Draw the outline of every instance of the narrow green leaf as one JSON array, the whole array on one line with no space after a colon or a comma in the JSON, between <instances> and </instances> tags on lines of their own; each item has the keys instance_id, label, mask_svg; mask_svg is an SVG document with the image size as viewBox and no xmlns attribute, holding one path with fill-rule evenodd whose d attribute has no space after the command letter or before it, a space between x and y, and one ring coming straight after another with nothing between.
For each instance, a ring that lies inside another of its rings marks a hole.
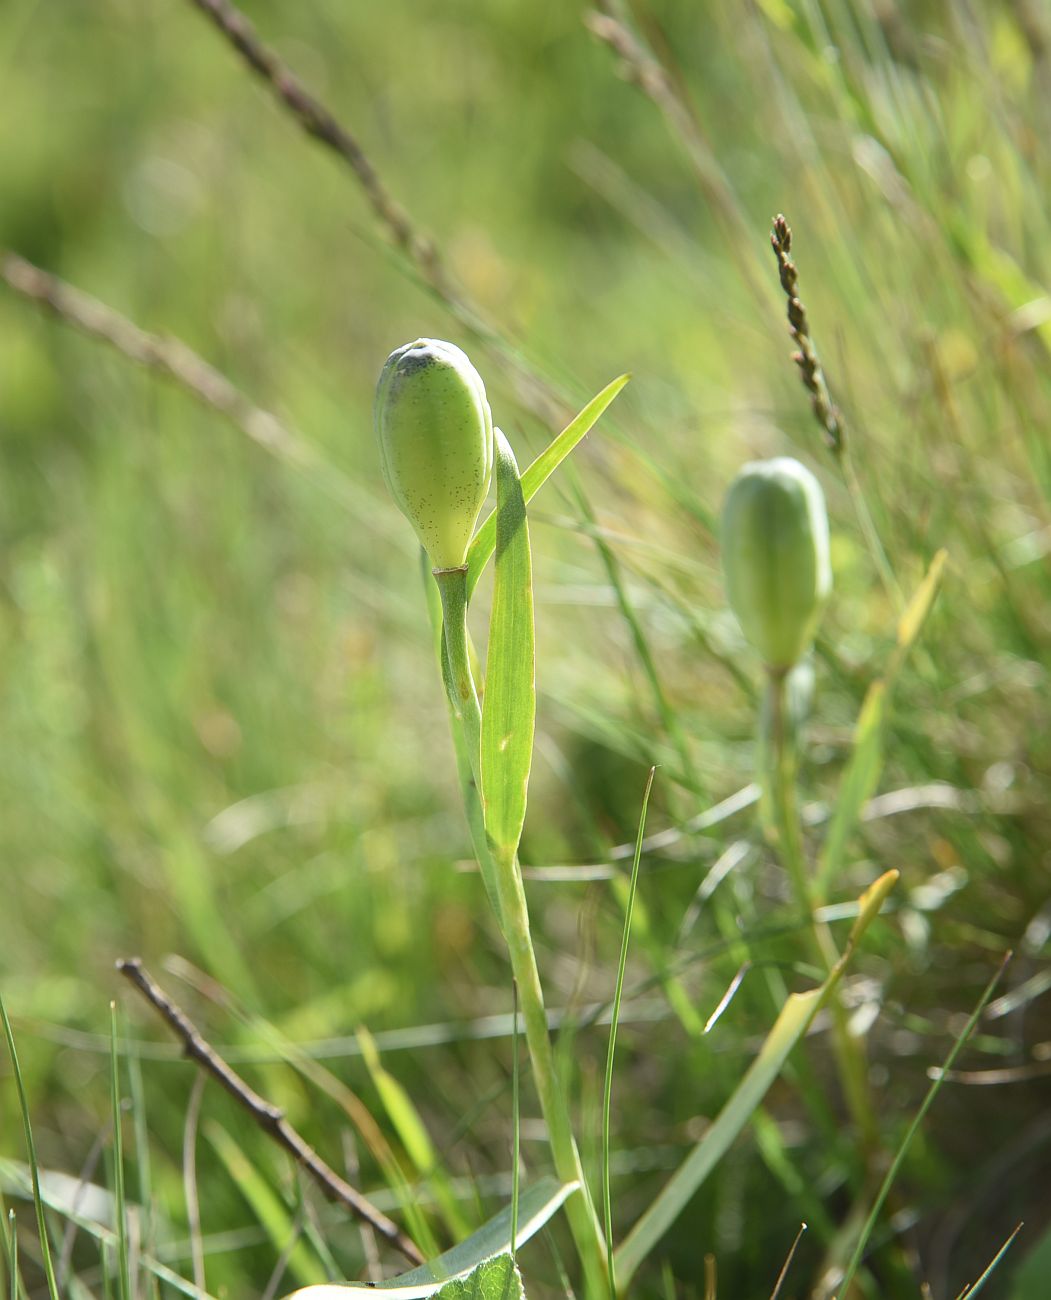
<instances>
[{"instance_id":1,"label":"narrow green leaf","mask_svg":"<svg viewBox=\"0 0 1051 1300\"><path fill-rule=\"evenodd\" d=\"M642 1262L675 1221L701 1185L741 1131L779 1073L790 1052L804 1032L818 1008L821 990L814 989L801 994L790 995L756 1058L712 1125L642 1216L614 1255L619 1286L626 1287Z\"/></svg>"},{"instance_id":2,"label":"narrow green leaf","mask_svg":"<svg viewBox=\"0 0 1051 1300\"><path fill-rule=\"evenodd\" d=\"M85 1232L107 1250L117 1250L117 1234L110 1225L114 1220L113 1195L104 1188L54 1171L43 1171L41 1199L47 1207ZM213 1300L210 1295L146 1252L139 1251L138 1262L157 1279L191 1300ZM0 1157L0 1184L14 1195L32 1199L33 1189L32 1170L26 1165Z\"/></svg>"},{"instance_id":3,"label":"narrow green leaf","mask_svg":"<svg viewBox=\"0 0 1051 1300\"><path fill-rule=\"evenodd\" d=\"M524 498L514 455L503 434L496 429L497 526L494 587L489 636L481 734L480 767L485 828L497 859L511 860L517 850L524 822L535 725L535 656L530 545Z\"/></svg>"},{"instance_id":4,"label":"narrow green leaf","mask_svg":"<svg viewBox=\"0 0 1051 1300\"><path fill-rule=\"evenodd\" d=\"M521 475L523 498L527 503L593 427L604 412L629 381L631 375L622 375L609 384L589 402L561 433L557 435ZM497 512L493 511L477 531L468 552L468 593L472 592L494 551L497 538Z\"/></svg>"},{"instance_id":5,"label":"narrow green leaf","mask_svg":"<svg viewBox=\"0 0 1051 1300\"><path fill-rule=\"evenodd\" d=\"M882 767L882 738L887 694L885 682L881 680L873 683L868 690L856 724L851 754L840 784L840 789L820 854L817 876L819 897L823 897L842 862L848 840L856 825L865 802L875 791Z\"/></svg>"},{"instance_id":6,"label":"narrow green leaf","mask_svg":"<svg viewBox=\"0 0 1051 1300\"><path fill-rule=\"evenodd\" d=\"M617 1031L620 1013L633 913L648 809L656 768L651 766L645 788L638 826L627 898L625 904L625 916L612 1010L603 1095L602 1128L602 1190L609 1288L611 1300L617 1297L616 1274L613 1240L610 1164L610 1131L613 1071Z\"/></svg>"},{"instance_id":7,"label":"narrow green leaf","mask_svg":"<svg viewBox=\"0 0 1051 1300\"><path fill-rule=\"evenodd\" d=\"M0 1015L14 1076L32 1180L32 1193L48 1290L51 1300L59 1300L57 1283L53 1264L44 1211L44 1201L41 1191L38 1160L32 1131L28 1101L22 1076L11 1025L2 997L0 997Z\"/></svg>"},{"instance_id":8,"label":"narrow green leaf","mask_svg":"<svg viewBox=\"0 0 1051 1300\"><path fill-rule=\"evenodd\" d=\"M286 1207L274 1191L270 1183L249 1160L241 1147L229 1133L217 1123L211 1122L205 1126L205 1133L231 1178L236 1184L278 1253L286 1255L289 1271L305 1284L318 1283L325 1277L325 1272L313 1251L302 1237Z\"/></svg>"},{"instance_id":9,"label":"narrow green leaf","mask_svg":"<svg viewBox=\"0 0 1051 1300\"><path fill-rule=\"evenodd\" d=\"M982 1289L1010 1248L1024 1224L1019 1223L1012 1232L980 1276L973 1285L966 1287L956 1300L972 1300ZM1046 1282L1046 1273L1044 1277Z\"/></svg>"},{"instance_id":10,"label":"narrow green leaf","mask_svg":"<svg viewBox=\"0 0 1051 1300\"><path fill-rule=\"evenodd\" d=\"M677 1218L750 1119L781 1070L790 1052L831 996L857 944L883 904L899 873L893 870L880 877L859 899L859 914L850 933L844 954L821 986L801 994L790 995L753 1063L713 1123L645 1212L615 1254L616 1272L619 1288L627 1288L635 1272Z\"/></svg>"},{"instance_id":11,"label":"narrow green leaf","mask_svg":"<svg viewBox=\"0 0 1051 1300\"><path fill-rule=\"evenodd\" d=\"M509 1256L512 1209L508 1206L467 1239L429 1263L391 1279L374 1284L355 1282L305 1287L285 1300L347 1300L348 1293L380 1293L391 1300L419 1300L441 1293L449 1283L465 1278L481 1265L497 1256ZM516 1242L519 1247L543 1227L578 1187L577 1183L559 1184L554 1178L544 1178L520 1194ZM518 1300L518 1293L510 1292Z\"/></svg>"},{"instance_id":12,"label":"narrow green leaf","mask_svg":"<svg viewBox=\"0 0 1051 1300\"><path fill-rule=\"evenodd\" d=\"M132 1295L126 1208L123 1138L123 1119L121 1106L117 1033L116 1003L110 1002L111 1050L110 1057L111 1105L112 1109L114 1189L117 1235L120 1296L124 1300L131 1300Z\"/></svg>"},{"instance_id":13,"label":"narrow green leaf","mask_svg":"<svg viewBox=\"0 0 1051 1300\"><path fill-rule=\"evenodd\" d=\"M423 1122L404 1087L383 1066L372 1035L363 1027L359 1027L356 1035L363 1059L386 1112L394 1126L410 1160L419 1172L427 1172L436 1162L435 1151Z\"/></svg>"},{"instance_id":14,"label":"narrow green leaf","mask_svg":"<svg viewBox=\"0 0 1051 1300\"><path fill-rule=\"evenodd\" d=\"M1009 951L987 985L966 1024L954 1043L906 1131L877 1193L837 1292L845 1300L849 1296L851 1283L858 1268L883 1206L911 1145L947 1074L952 1068L960 1052L973 1032L1013 954Z\"/></svg>"},{"instance_id":15,"label":"narrow green leaf","mask_svg":"<svg viewBox=\"0 0 1051 1300\"><path fill-rule=\"evenodd\" d=\"M433 1193L451 1233L459 1236L469 1230L469 1226L453 1195L428 1132L418 1110L403 1085L384 1067L372 1036L364 1027L358 1027L357 1038L366 1066L385 1110L416 1172L420 1177L429 1179Z\"/></svg>"}]
</instances>

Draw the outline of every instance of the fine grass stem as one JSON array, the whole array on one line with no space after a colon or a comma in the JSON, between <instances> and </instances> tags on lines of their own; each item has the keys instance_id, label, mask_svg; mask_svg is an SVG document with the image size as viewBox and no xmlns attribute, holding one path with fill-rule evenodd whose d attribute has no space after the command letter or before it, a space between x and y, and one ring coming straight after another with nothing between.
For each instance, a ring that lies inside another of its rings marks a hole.
<instances>
[{"instance_id":1,"label":"fine grass stem","mask_svg":"<svg viewBox=\"0 0 1051 1300\"><path fill-rule=\"evenodd\" d=\"M820 968L826 972L834 970L838 953L828 927L813 916L813 890L804 851L798 796L798 750L796 730L788 716L786 674L772 671L768 676L768 696L770 737L767 775L777 848L794 890L797 904L808 920L810 949ZM833 1025L832 1041L843 1091L866 1152L872 1153L878 1141L878 1128L867 1080L867 1071L861 1042L850 1034L840 997L833 996L831 1006Z\"/></svg>"},{"instance_id":2,"label":"fine grass stem","mask_svg":"<svg viewBox=\"0 0 1051 1300\"><path fill-rule=\"evenodd\" d=\"M50 1300L60 1300L50 1247L41 1189L38 1160L32 1131L28 1101L9 1017L2 996L0 996L0 1013L16 1086L30 1169L33 1193L42 1257Z\"/></svg>"},{"instance_id":3,"label":"fine grass stem","mask_svg":"<svg viewBox=\"0 0 1051 1300\"><path fill-rule=\"evenodd\" d=\"M118 1273L121 1300L130 1300L132 1296L125 1186L122 1111L120 1088L116 1009L116 1002L110 1002L110 1028L111 1036L110 1075L113 1139L114 1196L117 1235Z\"/></svg>"},{"instance_id":4,"label":"fine grass stem","mask_svg":"<svg viewBox=\"0 0 1051 1300\"><path fill-rule=\"evenodd\" d=\"M519 1003L517 983L513 981L512 1083L512 1118L513 1130L512 1163L512 1186L510 1251L512 1258L516 1258L520 1184L520 1085L519 1044Z\"/></svg>"},{"instance_id":5,"label":"fine grass stem","mask_svg":"<svg viewBox=\"0 0 1051 1300\"><path fill-rule=\"evenodd\" d=\"M945 1079L972 1033L1013 955L1009 950L985 988L960 1034L956 1039L937 1075L910 1123L881 1184L848 1263L837 1293L838 1300L846 1300L852 1280L859 1266L886 1199L906 1157L913 1141Z\"/></svg>"},{"instance_id":6,"label":"fine grass stem","mask_svg":"<svg viewBox=\"0 0 1051 1300\"><path fill-rule=\"evenodd\" d=\"M609 1291L611 1300L616 1300L616 1292L611 1196L610 1161L611 1136L610 1131L613 1070L616 1040L623 990L633 911L648 807L656 770L651 766L644 791L627 898L624 909L625 914L612 1010L604 1083L602 1121L602 1192L607 1258Z\"/></svg>"}]
</instances>

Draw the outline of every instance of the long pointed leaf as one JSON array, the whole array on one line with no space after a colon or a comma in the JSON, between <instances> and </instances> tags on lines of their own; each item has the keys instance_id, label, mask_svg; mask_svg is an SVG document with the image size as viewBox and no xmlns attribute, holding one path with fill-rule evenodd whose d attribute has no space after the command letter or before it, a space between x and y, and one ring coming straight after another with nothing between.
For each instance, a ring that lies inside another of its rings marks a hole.
<instances>
[{"instance_id":1,"label":"long pointed leaf","mask_svg":"<svg viewBox=\"0 0 1051 1300\"><path fill-rule=\"evenodd\" d=\"M535 721L535 656L531 559L525 503L515 458L504 435L496 429L497 525L494 590L490 625L481 733L480 766L485 828L497 860L511 860L517 850L524 823Z\"/></svg>"},{"instance_id":2,"label":"long pointed leaf","mask_svg":"<svg viewBox=\"0 0 1051 1300\"><path fill-rule=\"evenodd\" d=\"M465 1277L488 1260L510 1253L511 1207L508 1206L466 1240L427 1264L391 1279L374 1284L360 1283L325 1284L302 1288L285 1300L346 1300L351 1293L380 1293L389 1300L417 1300L434 1295L446 1284ZM544 1178L523 1192L519 1199L516 1244L518 1248L544 1226L578 1185L574 1183L560 1184L554 1178Z\"/></svg>"},{"instance_id":3,"label":"long pointed leaf","mask_svg":"<svg viewBox=\"0 0 1051 1300\"><path fill-rule=\"evenodd\" d=\"M521 476L524 500L528 502L555 470L582 440L629 381L630 375L624 374L610 383L593 398L552 442L538 455ZM472 593L479 578L495 549L497 530L497 512L493 511L478 530L468 551L468 593Z\"/></svg>"}]
</instances>

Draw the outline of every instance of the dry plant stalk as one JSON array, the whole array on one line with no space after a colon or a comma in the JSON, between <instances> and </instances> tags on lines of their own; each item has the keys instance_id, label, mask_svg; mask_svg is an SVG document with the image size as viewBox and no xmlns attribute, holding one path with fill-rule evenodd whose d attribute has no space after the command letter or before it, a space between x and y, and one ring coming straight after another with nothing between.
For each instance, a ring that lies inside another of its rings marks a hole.
<instances>
[{"instance_id":1,"label":"dry plant stalk","mask_svg":"<svg viewBox=\"0 0 1051 1300\"><path fill-rule=\"evenodd\" d=\"M118 960L117 969L159 1013L183 1044L185 1055L201 1066L240 1104L262 1129L290 1154L293 1158L314 1180L328 1198L347 1207L356 1218L367 1224L413 1264L423 1264L424 1257L414 1242L393 1222L327 1164L288 1122L282 1111L262 1098L226 1063L203 1037L192 1022L152 979L138 958Z\"/></svg>"}]
</instances>

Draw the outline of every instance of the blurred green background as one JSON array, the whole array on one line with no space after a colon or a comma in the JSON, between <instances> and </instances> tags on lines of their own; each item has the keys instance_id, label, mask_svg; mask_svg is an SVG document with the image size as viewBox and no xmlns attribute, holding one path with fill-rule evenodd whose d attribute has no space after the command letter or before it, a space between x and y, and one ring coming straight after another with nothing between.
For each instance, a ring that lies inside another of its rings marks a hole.
<instances>
[{"instance_id":1,"label":"blurred green background","mask_svg":"<svg viewBox=\"0 0 1051 1300\"><path fill-rule=\"evenodd\" d=\"M300 432L322 468L301 472L177 390L0 287L0 978L20 1043L44 1165L77 1174L106 1126L109 1000L123 999L149 1129L156 1214L185 1240L179 1145L193 1074L143 1008L124 999L112 962L134 951L230 1052L277 1056L254 1015L322 1057L398 1141L353 1034L446 1026L382 1057L420 1109L444 1173L420 1187L439 1245L478 1222L507 1195L511 1044L478 1037L480 1017L510 1011L506 962L469 856L411 532L383 491L371 427L372 387L389 350L421 334L463 344L485 377L495 417L524 461L600 386L627 370L632 384L534 509L540 716L523 862L532 867L602 863L634 832L647 767L661 763L649 829L674 828L752 781L759 669L724 607L713 522L729 477L746 458L792 453L820 474L833 518L836 587L819 643L805 782L818 805L834 794L864 690L888 663L896 620L796 375L767 231L778 210L793 224L802 295L848 432L861 485L902 589L914 590L937 547L950 551L945 589L896 693L882 784L906 811L865 823L834 897L849 900L882 869L902 869L897 907L858 960L846 993L867 1040L890 1152L1005 947L1017 949L998 1004L961 1062L973 1080L945 1086L902 1176L873 1264L886 1296L956 1296L1024 1217L1025 1231L985 1294L1027 1300L1048 1294L1037 1254L1048 1221L1049 1081L1051 498L1051 25L1041 4L852 0L637 0L629 29L662 66L655 103L572 0L245 3L260 33L348 126L493 331L473 332L388 244L348 170L305 136L187 0L5 0L0 9L0 242L156 332L176 334ZM772 1017L758 979L702 1041L685 1032L653 977L676 968L702 1023L736 971L705 906L684 926L701 878L731 844L747 853L719 889L732 916L795 988L793 910L780 872L759 845L752 809L646 855L615 1091L616 1218L623 1232L734 1086ZM704 1251L718 1256L722 1295L767 1296L801 1217L812 1219L786 1294L811 1294L835 1227L849 1220L849 1134L820 1034L804 1054L832 1100L824 1133L783 1083L770 1098L782 1143L744 1136L662 1250L681 1295L701 1295ZM210 1290L261 1294L278 1255L223 1151L222 1126L265 1179L292 1196L284 1161L210 1090L198 1158ZM529 884L547 997L574 1022L610 996L623 913L605 872ZM279 1063L251 1075L337 1164L347 1117ZM585 1025L561 1037L593 1170L606 1031ZM13 1088L0 1087L0 1155L22 1159ZM541 1295L555 1277L554 1235L527 1257ZM331 1228L339 1266L362 1269L357 1230ZM187 962L226 987L248 1018L213 1000ZM546 1150L526 1122L526 1167L547 1168ZM384 1181L363 1146L361 1185Z\"/></svg>"}]
</instances>

